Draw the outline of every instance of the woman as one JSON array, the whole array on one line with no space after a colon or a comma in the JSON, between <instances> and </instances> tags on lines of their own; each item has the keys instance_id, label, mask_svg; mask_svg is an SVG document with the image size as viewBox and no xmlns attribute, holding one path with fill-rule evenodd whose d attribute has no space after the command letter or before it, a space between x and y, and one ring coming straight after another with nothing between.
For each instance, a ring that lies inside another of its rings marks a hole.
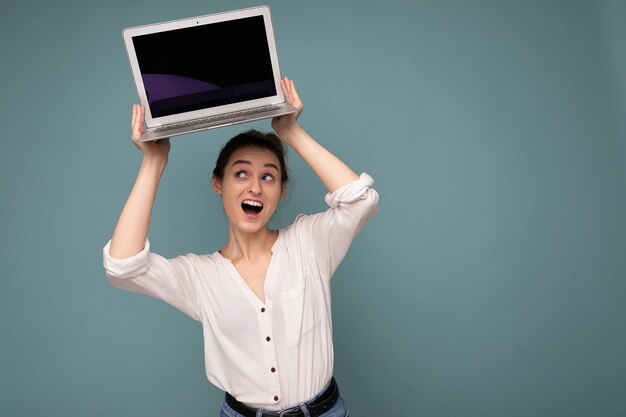
<instances>
[{"instance_id":1,"label":"woman","mask_svg":"<svg viewBox=\"0 0 626 417\"><path fill-rule=\"evenodd\" d=\"M205 343L205 366L208 379L227 394L221 411L221 417L289 415L294 416L347 416L348 412L332 374L333 366L330 279L349 248L351 242L365 222L377 212L378 194L371 188L373 181L366 173L359 176L340 160L316 142L299 126L297 119L303 107L292 80L285 78L280 83L287 101L300 110L295 114L272 119L272 126L278 136L249 132L236 136L223 147L214 169L212 183L214 191L221 196L229 224L229 240L219 251L205 255L190 254L167 260L151 251L147 237L150 215L160 178L166 166L170 147L169 140L147 143L135 142L143 129L144 109L136 104L133 109L132 130L134 144L145 154L136 182L120 216L111 241L104 248L104 264L108 279L117 287L150 295L166 301L202 323ZM325 212L307 216L301 214L288 229L270 230L267 225L285 192L287 176L281 140L291 146L311 167L329 191L325 199L330 208Z\"/></svg>"}]
</instances>

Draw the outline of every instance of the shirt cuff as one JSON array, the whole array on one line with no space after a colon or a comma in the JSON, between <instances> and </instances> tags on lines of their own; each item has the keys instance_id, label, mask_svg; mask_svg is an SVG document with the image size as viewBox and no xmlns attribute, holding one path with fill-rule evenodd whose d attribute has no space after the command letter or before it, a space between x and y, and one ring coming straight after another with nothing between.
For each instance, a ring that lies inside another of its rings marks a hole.
<instances>
[{"instance_id":1,"label":"shirt cuff","mask_svg":"<svg viewBox=\"0 0 626 417\"><path fill-rule=\"evenodd\" d=\"M123 259L119 259L113 258L110 254L110 248L111 240L107 243L103 249L103 265L108 274L114 277L125 279L135 278L146 273L148 269L148 255L150 247L149 239L146 239L144 249L136 255Z\"/></svg>"},{"instance_id":2,"label":"shirt cuff","mask_svg":"<svg viewBox=\"0 0 626 417\"><path fill-rule=\"evenodd\" d=\"M326 193L325 200L329 207L334 207L341 203L350 203L366 198L367 191L373 186L374 182L373 178L366 173L362 173L359 178L339 188L331 193Z\"/></svg>"}]
</instances>

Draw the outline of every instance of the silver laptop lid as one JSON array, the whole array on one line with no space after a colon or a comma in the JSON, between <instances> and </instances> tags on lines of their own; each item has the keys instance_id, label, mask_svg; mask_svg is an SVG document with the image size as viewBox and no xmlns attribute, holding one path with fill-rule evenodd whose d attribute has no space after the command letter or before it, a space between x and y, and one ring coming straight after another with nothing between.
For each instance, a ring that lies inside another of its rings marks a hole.
<instances>
[{"instance_id":1,"label":"silver laptop lid","mask_svg":"<svg viewBox=\"0 0 626 417\"><path fill-rule=\"evenodd\" d=\"M280 85L280 72L269 7L263 6L130 28L122 32L140 101L146 109L146 123L149 128L268 105L283 103L284 98Z\"/></svg>"}]
</instances>

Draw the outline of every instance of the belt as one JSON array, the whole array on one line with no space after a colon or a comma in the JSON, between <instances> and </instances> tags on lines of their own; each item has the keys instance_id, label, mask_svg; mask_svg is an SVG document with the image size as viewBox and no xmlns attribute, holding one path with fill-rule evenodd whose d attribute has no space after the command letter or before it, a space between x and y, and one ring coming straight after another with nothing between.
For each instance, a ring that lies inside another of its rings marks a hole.
<instances>
[{"instance_id":1,"label":"belt","mask_svg":"<svg viewBox=\"0 0 626 417\"><path fill-rule=\"evenodd\" d=\"M311 417L319 416L331 408L335 403L339 396L339 388L333 376L327 388L317 397L313 400L305 403ZM225 400L229 407L238 413L246 417L257 417L257 409L249 407L237 400L226 391ZM280 411L263 411L261 417L304 417L305 415L298 405L291 408Z\"/></svg>"}]
</instances>

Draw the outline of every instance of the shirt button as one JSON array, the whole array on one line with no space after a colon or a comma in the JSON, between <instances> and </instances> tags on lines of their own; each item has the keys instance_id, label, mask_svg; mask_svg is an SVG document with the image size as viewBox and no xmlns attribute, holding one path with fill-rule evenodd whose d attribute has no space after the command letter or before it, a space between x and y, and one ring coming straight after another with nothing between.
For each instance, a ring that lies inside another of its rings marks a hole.
<instances>
[{"instance_id":1,"label":"shirt button","mask_svg":"<svg viewBox=\"0 0 626 417\"><path fill-rule=\"evenodd\" d=\"M268 342L272 339L269 337L270 336L266 337L266 341L268 341Z\"/></svg>"},{"instance_id":2,"label":"shirt button","mask_svg":"<svg viewBox=\"0 0 626 417\"><path fill-rule=\"evenodd\" d=\"M278 395L277 397L276 395L274 398L274 401L278 401L279 399Z\"/></svg>"},{"instance_id":3,"label":"shirt button","mask_svg":"<svg viewBox=\"0 0 626 417\"><path fill-rule=\"evenodd\" d=\"M261 308L261 312L265 312L265 308Z\"/></svg>"},{"instance_id":4,"label":"shirt button","mask_svg":"<svg viewBox=\"0 0 626 417\"><path fill-rule=\"evenodd\" d=\"M272 373L276 372L276 368L272 367L271 370Z\"/></svg>"}]
</instances>

